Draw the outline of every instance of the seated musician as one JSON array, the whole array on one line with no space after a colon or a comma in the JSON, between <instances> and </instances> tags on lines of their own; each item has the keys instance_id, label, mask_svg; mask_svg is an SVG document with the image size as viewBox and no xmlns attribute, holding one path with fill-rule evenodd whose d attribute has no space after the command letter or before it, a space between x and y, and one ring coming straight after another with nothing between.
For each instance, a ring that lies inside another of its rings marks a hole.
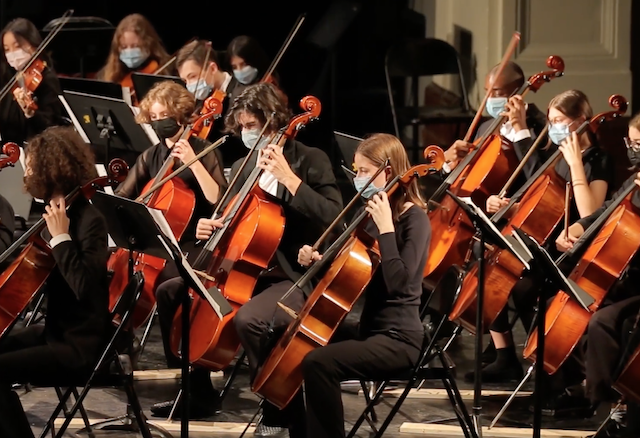
<instances>
[{"instance_id":1,"label":"seated musician","mask_svg":"<svg viewBox=\"0 0 640 438\"><path fill-rule=\"evenodd\" d=\"M52 67L51 61L46 53L42 53L37 58L47 64L42 73L42 81L33 93L32 99L36 101L37 109L29 108L28 101L29 91L19 87L5 96L0 102L0 133L3 142L10 141L14 142L21 146L33 136L40 133L50 126L66 124L63 119L65 112L64 108L58 97L62 92L57 76ZM33 23L23 18L17 18L8 23L2 31L2 56L0 56L0 83L7 84L15 74L26 66L33 53L35 53L42 40L40 33Z\"/></svg>"},{"instance_id":2,"label":"seated musician","mask_svg":"<svg viewBox=\"0 0 640 438\"><path fill-rule=\"evenodd\" d=\"M231 41L227 49L227 55L229 63L233 70L233 75L241 84L246 85L254 84L260 81L269 67L270 61L268 56L257 41L253 38L248 36L238 36Z\"/></svg>"},{"instance_id":3,"label":"seated musician","mask_svg":"<svg viewBox=\"0 0 640 438\"><path fill-rule=\"evenodd\" d=\"M612 388L617 370L627 345L630 330L633 326L640 311L640 297L637 293L636 286L640 280L640 266L637 254L631 262L625 274L608 295L603 304L590 319L586 335L580 342L586 342L586 354L583 358L580 353L585 348L578 345L571 356L585 367L587 393L594 408L600 403L616 403L621 396ZM563 233L556 240L557 249L562 252L569 250L578 239L598 218L621 193L634 184L640 186L640 147L640 115L636 115L629 122L628 135L625 139L628 156L634 172L623 184L610 200L592 214L579 220L569 227L568 240ZM633 437L640 436L640 409L636 403L628 403L627 419L629 423L626 429L621 415L614 416L606 431L608 437ZM636 190L633 194L631 200L637 214L640 210L640 193ZM631 352L637 346L631 346Z\"/></svg>"},{"instance_id":4,"label":"seated musician","mask_svg":"<svg viewBox=\"0 0 640 438\"><path fill-rule=\"evenodd\" d=\"M224 116L235 99L246 87L242 84L232 75L222 69L217 53L208 46L205 41L193 41L180 49L176 55L176 66L179 76L186 84L187 88L195 97L197 102L196 111L200 111L204 100L211 96L215 90L219 90L227 94L223 102L223 115L215 121L208 137L209 141L215 141L221 136L224 129ZM224 166L229 167L238 159L246 155L238 138L230 137L220 148L224 161ZM204 66L206 60L208 66Z\"/></svg>"},{"instance_id":5,"label":"seated musician","mask_svg":"<svg viewBox=\"0 0 640 438\"><path fill-rule=\"evenodd\" d=\"M239 175L238 184L231 188L231 195L236 195L255 167L265 169L259 181L259 187L271 195L282 205L286 222L285 230L275 255L269 267L259 278L251 300L240 309L235 318L234 322L248 358L252 376L256 371L260 336L266 329L272 313L272 307L266 307L265 303L274 303L305 271L297 262L297 251L305 243L318 238L339 213L342 207L342 199L328 155L320 149L308 147L294 139L287 139L283 147L267 143L269 136L288 124L291 114L282 101L276 87L267 83L260 83L249 87L237 98L226 117L226 125L229 131L241 136L248 148L253 145L269 116L275 112L275 116L265 131L267 136ZM192 417L211 415L215 410L216 394L211 385L208 370L196 369L192 374L191 400ZM182 282L180 278L167 281L157 289L158 307L161 324L166 321L170 330L173 317L180 303L180 298L176 296ZM278 408L266 402L264 406L264 419L257 429L257 436L267 436L276 428L285 427ZM222 221L205 218L199 221L197 229L197 239L206 240L211 236L214 229L222 226ZM154 415L167 416L174 402L156 404L152 409ZM167 362L175 364L177 360L166 346ZM288 305L293 308L299 308L303 304L300 296L297 301ZM232 178L239 171L240 161L232 167ZM163 335L163 341L167 346L168 338ZM277 314L281 319L287 316Z\"/></svg>"},{"instance_id":6,"label":"seated musician","mask_svg":"<svg viewBox=\"0 0 640 438\"><path fill-rule=\"evenodd\" d=\"M142 193L143 189L157 174L167 158L174 157L180 161L180 165L189 161L210 144L207 140L192 136L188 140L179 138L192 120L192 116L195 106L195 99L184 87L171 81L164 81L154 85L140 103L140 112L136 118L137 123L150 123L161 141L141 154L123 182L115 189L115 194L126 198L135 199ZM176 177L182 179L195 196L195 207L191 220L180 241L182 251L190 256L195 254L195 229L198 218L210 215L213 211L213 206L227 187L227 182L224 176L219 151L213 151L195 162ZM178 275L173 264L168 264L158 281L157 285L164 279Z\"/></svg>"},{"instance_id":7,"label":"seated musician","mask_svg":"<svg viewBox=\"0 0 640 438\"><path fill-rule=\"evenodd\" d=\"M307 438L333 438L345 436L340 382L353 379L358 380L384 379L407 371L417 363L424 334L419 312L422 289L422 269L425 264L431 236L430 223L425 211L426 206L419 194L418 183L416 179L407 187L403 186L389 197L381 190L390 179L403 174L411 167L402 143L391 134L375 134L359 144L354 157L357 175L353 182L359 190L389 157L391 167L379 174L363 194L368 200L365 209L372 215L365 228L370 235L377 238L382 262L364 292L366 298L357 337L333 343L310 352L302 361L306 404ZM306 267L323 256L306 245L299 250L298 262ZM274 313L276 302L271 302L269 312Z\"/></svg>"},{"instance_id":8,"label":"seated musician","mask_svg":"<svg viewBox=\"0 0 640 438\"><path fill-rule=\"evenodd\" d=\"M569 214L571 220L587 217L599 208L604 203L614 179L613 162L610 155L598 145L596 137L589 130L578 137L575 131L582 123L594 115L586 95L579 90L568 90L554 97L549 103L547 116L550 124L549 134L550 140L562 151L562 156L555 166L555 172L565 180L572 183L573 194ZM484 382L507 382L521 379L523 375L522 369L515 347L506 309L498 317L489 330L495 350L495 354L488 348L482 362L489 363L483 368L482 377ZM530 330L534 317L534 309L538 295L531 278L525 275L516 285L510 293L526 331ZM464 377L469 381L473 381L474 372L470 372ZM555 376L554 380L562 387L562 378ZM561 231L559 226L555 231L554 238ZM558 392L564 388L557 387Z\"/></svg>"},{"instance_id":9,"label":"seated musician","mask_svg":"<svg viewBox=\"0 0 640 438\"><path fill-rule=\"evenodd\" d=\"M13 383L39 382L54 384L62 379L89 375L107 343L111 332L111 320L108 308L107 269L107 228L105 218L83 197L76 198L70 206L65 204L64 197L77 187L97 177L93 157L80 136L71 127L51 127L31 140L26 149L25 188L32 196L46 200L48 204L43 215L50 238L51 256L56 265L47 280L48 307L44 325L33 325L9 334L0 344L0 436L16 438L34 437L17 395L11 388Z\"/></svg>"},{"instance_id":10,"label":"seated musician","mask_svg":"<svg viewBox=\"0 0 640 438\"><path fill-rule=\"evenodd\" d=\"M494 66L485 78L485 90L491 89L485 108L491 118L480 125L474 139L480 138L487 131L494 120L502 116L508 117L507 121L500 127L499 133L506 139L514 144L514 150L519 159L522 159L533 143L534 138L538 136L545 126L545 114L539 110L535 104L525 103L521 95L512 95L524 84L526 79L520 66L513 62L508 62L499 76L495 77L498 72L499 65ZM441 174L445 177L466 156L473 144L462 140L456 140L445 152L446 163ZM525 166L524 173L527 178L535 172L534 166Z\"/></svg>"},{"instance_id":11,"label":"seated musician","mask_svg":"<svg viewBox=\"0 0 640 438\"><path fill-rule=\"evenodd\" d=\"M133 72L154 73L168 60L169 56L152 24L142 14L132 14L123 18L117 26L113 36L106 64L97 75L98 79L109 82L120 83ZM171 73L164 70L162 74ZM122 86L130 86L129 82Z\"/></svg>"}]
</instances>

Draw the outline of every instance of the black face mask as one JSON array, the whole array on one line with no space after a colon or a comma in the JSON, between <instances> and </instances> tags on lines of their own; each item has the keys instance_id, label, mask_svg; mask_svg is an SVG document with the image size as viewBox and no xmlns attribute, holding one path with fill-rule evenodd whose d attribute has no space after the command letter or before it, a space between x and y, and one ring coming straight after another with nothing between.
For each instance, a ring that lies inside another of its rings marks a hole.
<instances>
[{"instance_id":1,"label":"black face mask","mask_svg":"<svg viewBox=\"0 0 640 438\"><path fill-rule=\"evenodd\" d=\"M175 119L169 117L164 119L152 121L151 126L160 137L165 139L167 138L171 138L176 135L179 131L181 127Z\"/></svg>"},{"instance_id":2,"label":"black face mask","mask_svg":"<svg viewBox=\"0 0 640 438\"><path fill-rule=\"evenodd\" d=\"M640 165L640 151L635 151L633 148L629 147L627 149L627 156L630 162L633 167L639 167Z\"/></svg>"}]
</instances>

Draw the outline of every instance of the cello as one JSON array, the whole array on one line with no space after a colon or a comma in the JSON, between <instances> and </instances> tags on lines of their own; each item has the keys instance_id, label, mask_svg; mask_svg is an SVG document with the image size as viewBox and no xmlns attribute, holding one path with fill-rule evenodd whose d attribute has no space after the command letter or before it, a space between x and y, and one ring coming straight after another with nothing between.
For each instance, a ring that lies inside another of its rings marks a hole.
<instances>
[{"instance_id":1,"label":"cello","mask_svg":"<svg viewBox=\"0 0 640 438\"><path fill-rule=\"evenodd\" d=\"M46 221L42 218L0 255L0 263L5 262L17 249L26 244L20 253L0 276L0 339L4 338L16 322L18 318L39 291L55 267L55 262L47 242L40 236L46 225ZM109 185L115 185L122 181L126 176L128 168L124 160L114 159L109 164L108 175L96 178L81 187L77 187L65 197L65 204L69 207L74 200L81 196L90 199L95 191Z\"/></svg>"},{"instance_id":2,"label":"cello","mask_svg":"<svg viewBox=\"0 0 640 438\"><path fill-rule=\"evenodd\" d=\"M539 177L531 178L533 182L521 196L517 196L509 203L515 211L502 230L502 234L509 239L513 228L520 228L541 245L545 244L565 214L562 204L557 201L564 197L566 181L555 172L553 164L560 158L561 153L558 149L538 171ZM522 275L524 267L516 257L507 250L497 248L485 255L484 290L485 295L483 327L489 327L506 305L511 291ZM464 279L460 293L449 316L451 321L457 321L473 334L476 329L475 311L477 292L477 266L474 265ZM628 106L626 99L619 95L612 95L609 99L609 105L615 110L598 114L582 124L576 131L578 135L590 130L594 135L601 124L624 115ZM499 217L503 217L504 212Z\"/></svg>"},{"instance_id":3,"label":"cello","mask_svg":"<svg viewBox=\"0 0 640 438\"><path fill-rule=\"evenodd\" d=\"M8 142L3 145L2 149L2 153L7 156L4 158L0 158L0 169L7 167L13 167L20 157L21 152L19 147L16 143L12 142Z\"/></svg>"},{"instance_id":4,"label":"cello","mask_svg":"<svg viewBox=\"0 0 640 438\"><path fill-rule=\"evenodd\" d=\"M550 304L546 314L544 368L550 374L554 374L569 356L586 330L591 316L598 310L611 288L626 269L629 263L640 247L640 216L631 202L631 197L637 188L634 183L619 195L577 241L572 249L561 256L556 263L558 265L576 256L578 251L591 242L568 278L591 297L593 301L586 309L563 291L558 292ZM538 338L536 331L530 335L525 346L524 357L535 362Z\"/></svg>"},{"instance_id":5,"label":"cello","mask_svg":"<svg viewBox=\"0 0 640 438\"><path fill-rule=\"evenodd\" d=\"M438 282L448 267L455 264L461 266L466 258L475 229L461 208L447 195L441 203L434 201L447 189L449 178L457 175L451 186L451 191L457 196L470 196L477 205L485 205L486 200L490 195L499 191L518 165L518 159L511 144L498 134L493 134L507 119L503 116L494 120L489 131L489 135L476 142L476 149L461 162L429 201L430 207L435 207L429 214L433 232L440 237L431 241L428 259L424 271L424 276L427 283L433 286ZM547 60L547 65L551 70L541 72L533 76L518 90L513 93L525 96L530 90L535 92L545 83L564 74L564 62L559 56L550 56Z\"/></svg>"},{"instance_id":6,"label":"cello","mask_svg":"<svg viewBox=\"0 0 640 438\"><path fill-rule=\"evenodd\" d=\"M195 195L180 178L173 178L169 180L159 188L155 187L157 181L163 180L173 169L176 161L170 154L155 177L146 184L136 201L145 203L148 207L157 209L162 211L174 234L176 240L180 240L190 221L195 207ZM133 257L135 261L135 272L143 272L146 280L132 318L132 323L135 328L142 326L155 311L155 293L157 278L165 266L167 260L144 254L137 254ZM129 281L128 274L129 253L126 249L120 248L109 258L108 270L113 273L109 288L110 302L110 312L116 306ZM206 113L186 127L180 139L188 139L191 135L195 135L214 114ZM221 103L210 97L211 102L204 105L216 108L221 107Z\"/></svg>"},{"instance_id":7,"label":"cello","mask_svg":"<svg viewBox=\"0 0 640 438\"><path fill-rule=\"evenodd\" d=\"M364 229L365 220L370 215L364 210L323 254L323 258L312 266L289 290L279 302L280 305L287 295L306 284L330 263L329 267L307 299L297 316L288 308L288 312L294 318L258 372L252 384L252 391L260 395L281 409L289 403L303 383L302 369L301 365L304 358L311 350L327 345L341 322L353 306L371 280L380 262L380 257L376 239L372 238ZM444 161L444 152L436 146L429 146L428 155L433 163L414 166L388 182L383 190L390 195L401 185L407 185L416 178L425 176L440 169ZM318 247L320 243L315 243L314 248ZM371 177L369 183L375 178Z\"/></svg>"},{"instance_id":8,"label":"cello","mask_svg":"<svg viewBox=\"0 0 640 438\"><path fill-rule=\"evenodd\" d=\"M212 308L195 293L191 293L193 299L190 315L190 330L189 361L212 370L224 369L233 360L240 345L232 320L239 308L252 297L256 282L260 273L267 268L277 249L284 231L285 219L282 207L257 185L264 170L256 167L251 173L239 192L226 208L222 216L225 226L212 234L193 265L194 269L206 272L204 286L208 289L212 287L218 288L233 307L233 311L220 320ZM297 132L309 122L318 118L321 111L320 101L312 96L305 96L299 104L305 112L292 118L285 130L278 135L277 143L282 144L289 138L294 138ZM175 314L170 340L172 351L179 357L182 329L181 325L182 311L181 306ZM243 168L248 162L250 152L243 163Z\"/></svg>"}]
</instances>

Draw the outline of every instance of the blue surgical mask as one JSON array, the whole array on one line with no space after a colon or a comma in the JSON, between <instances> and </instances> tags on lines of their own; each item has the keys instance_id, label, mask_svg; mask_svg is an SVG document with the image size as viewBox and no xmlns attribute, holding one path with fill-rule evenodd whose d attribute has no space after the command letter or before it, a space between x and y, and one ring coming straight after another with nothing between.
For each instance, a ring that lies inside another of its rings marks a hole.
<instances>
[{"instance_id":1,"label":"blue surgical mask","mask_svg":"<svg viewBox=\"0 0 640 438\"><path fill-rule=\"evenodd\" d=\"M203 100L207 98L212 91L212 87L202 78L195 82L187 84L187 89L190 93L194 94L194 97L198 100Z\"/></svg>"},{"instance_id":2,"label":"blue surgical mask","mask_svg":"<svg viewBox=\"0 0 640 438\"><path fill-rule=\"evenodd\" d=\"M144 53L141 48L136 47L134 48L129 48L121 50L119 57L122 62L130 69L134 69L140 66L145 62L148 57L148 54Z\"/></svg>"},{"instance_id":3,"label":"blue surgical mask","mask_svg":"<svg viewBox=\"0 0 640 438\"><path fill-rule=\"evenodd\" d=\"M561 144L563 140L570 136L569 125L561 123L554 123L556 124L551 124L548 130L548 135L552 142L557 145Z\"/></svg>"},{"instance_id":4,"label":"blue surgical mask","mask_svg":"<svg viewBox=\"0 0 640 438\"><path fill-rule=\"evenodd\" d=\"M243 129L241 133L242 138L243 142L248 149L251 149L254 145L258 138L260 133L260 129L255 129L249 130ZM261 149L265 147L268 143L270 137L262 135L263 136L258 145L255 149Z\"/></svg>"},{"instance_id":5,"label":"blue surgical mask","mask_svg":"<svg viewBox=\"0 0 640 438\"><path fill-rule=\"evenodd\" d=\"M362 193L361 196L367 199L369 199L374 195L382 190L382 188L377 187L371 182ZM369 180L369 177L354 177L353 181L355 188L359 193Z\"/></svg>"},{"instance_id":6,"label":"blue surgical mask","mask_svg":"<svg viewBox=\"0 0 640 438\"><path fill-rule=\"evenodd\" d=\"M246 65L245 67L233 71L235 78L241 83L245 85L253 82L256 77L258 73L258 69L252 66Z\"/></svg>"},{"instance_id":7,"label":"blue surgical mask","mask_svg":"<svg viewBox=\"0 0 640 438\"><path fill-rule=\"evenodd\" d=\"M489 115L494 118L500 118L500 113L504 111L508 100L506 97L488 97L485 107Z\"/></svg>"}]
</instances>

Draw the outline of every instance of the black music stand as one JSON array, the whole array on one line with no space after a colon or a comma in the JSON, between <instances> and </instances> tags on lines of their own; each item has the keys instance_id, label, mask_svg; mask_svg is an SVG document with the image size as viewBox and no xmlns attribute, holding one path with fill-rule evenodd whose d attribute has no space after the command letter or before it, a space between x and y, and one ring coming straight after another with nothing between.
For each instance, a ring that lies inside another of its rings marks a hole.
<instances>
[{"instance_id":1,"label":"black music stand","mask_svg":"<svg viewBox=\"0 0 640 438\"><path fill-rule=\"evenodd\" d=\"M119 99L123 98L123 91L122 86L118 83L108 82L95 79L64 77L58 77L62 90L65 92L70 91L99 96L104 96Z\"/></svg>"},{"instance_id":2,"label":"black music stand","mask_svg":"<svg viewBox=\"0 0 640 438\"><path fill-rule=\"evenodd\" d=\"M191 300L188 290L192 289L210 304L220 319L232 311L232 307L216 288L206 290L191 268L174 240L171 239L172 233L161 211L148 209L144 204L125 198L98 191L92 198L91 202L100 210L107 220L109 232L118 247L127 248L129 252L129 274L133 277L133 251L151 255L175 262L180 275L184 281L184 285L181 291L182 297L182 343L181 347L182 365L182 389L183 395L181 425L181 438L188 438L189 410L189 331ZM122 426L122 420L106 422L103 426Z\"/></svg>"},{"instance_id":3,"label":"black music stand","mask_svg":"<svg viewBox=\"0 0 640 438\"><path fill-rule=\"evenodd\" d=\"M485 242L489 243L509 251L522 262L526 269L530 269L530 263L533 257L527 248L515 239L509 239L508 236L503 236L482 210L476 206L470 198L461 199L447 189L446 193L455 201L468 216L476 230L476 235L479 240L479 245L473 245L477 264L477 287L476 332L474 382L474 393L473 412L474 426L478 435L482 437L481 412L481 397L482 381L481 377L482 367L482 355L484 330L483 323L484 283L484 273L485 267L484 254Z\"/></svg>"},{"instance_id":4,"label":"black music stand","mask_svg":"<svg viewBox=\"0 0 640 438\"><path fill-rule=\"evenodd\" d=\"M353 159L358 146L364 139L341 132L335 131L334 132L335 139L341 156L341 167L345 173L349 181L352 181L355 176L355 173L352 168Z\"/></svg>"},{"instance_id":5,"label":"black music stand","mask_svg":"<svg viewBox=\"0 0 640 438\"><path fill-rule=\"evenodd\" d=\"M536 283L536 289L541 291L538 298L537 327L538 344L536 351L536 362L535 366L536 376L534 388L534 407L533 438L540 438L541 434L542 412L542 395L544 391L544 386L540 377L544 372L545 325L547 306L544 290L549 288L562 290L575 300L586 310L594 302L594 298L589 295L574 282L565 276L545 249L540 246L533 238L517 227L512 227L514 237L529 249L533 256L528 268Z\"/></svg>"},{"instance_id":6,"label":"black music stand","mask_svg":"<svg viewBox=\"0 0 640 438\"><path fill-rule=\"evenodd\" d=\"M121 150L125 156L135 155L135 157L148 148L159 142L155 133L150 137L151 130L147 131L140 124L136 123L132 108L122 99L71 91L65 91L61 99L68 111L77 130L84 133L86 138L93 146L104 148L105 154L104 164L108 163L111 157L111 149Z\"/></svg>"},{"instance_id":7,"label":"black music stand","mask_svg":"<svg viewBox=\"0 0 640 438\"><path fill-rule=\"evenodd\" d=\"M142 100L153 86L157 83L167 81L171 81L182 86L186 89L185 83L178 76L158 75L134 72L131 76L134 90L138 101Z\"/></svg>"}]
</instances>

